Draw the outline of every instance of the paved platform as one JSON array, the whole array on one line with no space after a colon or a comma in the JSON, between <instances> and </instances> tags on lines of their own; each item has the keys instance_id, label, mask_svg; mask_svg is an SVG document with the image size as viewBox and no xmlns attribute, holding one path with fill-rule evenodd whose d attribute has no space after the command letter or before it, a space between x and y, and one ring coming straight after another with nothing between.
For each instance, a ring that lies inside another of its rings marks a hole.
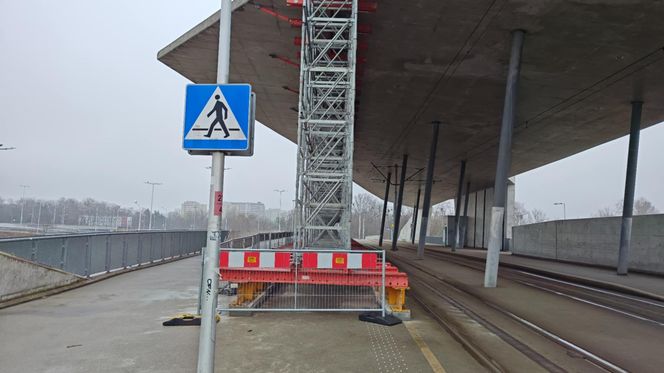
<instances>
[{"instance_id":1,"label":"paved platform","mask_svg":"<svg viewBox=\"0 0 664 373\"><path fill-rule=\"evenodd\" d=\"M664 298L664 277L638 273L631 273L626 276L621 276L617 275L614 269L550 260L514 255L506 252L501 254L500 262L524 266L536 269L570 275L630 288L654 294ZM470 249L462 249L457 251L458 254L463 255L484 258L486 257L486 250ZM438 246L429 246L428 244L427 249L438 250L446 252L451 252L450 248Z\"/></svg>"},{"instance_id":2,"label":"paved platform","mask_svg":"<svg viewBox=\"0 0 664 373\"><path fill-rule=\"evenodd\" d=\"M39 300L0 310L0 351L2 372L195 372L199 327L163 327L160 323L175 313L193 311L197 303L197 285L200 267L200 256L132 272ZM425 372L429 371L474 372L483 370L466 351L417 305L413 304L413 321L393 327L385 327L358 321L355 313L263 313L250 317L223 317L217 327L217 372Z\"/></svg>"}]
</instances>

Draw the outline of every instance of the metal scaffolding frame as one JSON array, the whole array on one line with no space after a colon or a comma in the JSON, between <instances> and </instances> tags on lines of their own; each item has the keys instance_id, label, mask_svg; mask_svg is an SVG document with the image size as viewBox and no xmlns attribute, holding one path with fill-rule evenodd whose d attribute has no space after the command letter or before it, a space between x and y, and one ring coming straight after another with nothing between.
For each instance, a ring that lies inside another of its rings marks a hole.
<instances>
[{"instance_id":1,"label":"metal scaffolding frame","mask_svg":"<svg viewBox=\"0 0 664 373\"><path fill-rule=\"evenodd\" d=\"M297 207L296 218L295 247L299 249L312 248L327 248L350 249L351 239L352 176L353 134L355 103L355 81L358 0L305 0L303 5L298 132L296 199Z\"/></svg>"}]
</instances>

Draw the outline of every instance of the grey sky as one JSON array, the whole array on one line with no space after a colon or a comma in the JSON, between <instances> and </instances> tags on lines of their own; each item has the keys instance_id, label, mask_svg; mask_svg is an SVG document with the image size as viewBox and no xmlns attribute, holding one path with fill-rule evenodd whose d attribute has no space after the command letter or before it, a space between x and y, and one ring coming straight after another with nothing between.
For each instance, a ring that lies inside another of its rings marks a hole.
<instances>
[{"instance_id":1,"label":"grey sky","mask_svg":"<svg viewBox=\"0 0 664 373\"><path fill-rule=\"evenodd\" d=\"M183 200L195 200L206 203L209 185L209 158L188 156L181 148L184 88L188 81L156 60L157 51L212 13L218 6L218 1L16 1L0 0L0 98L0 143L15 146L18 150L0 152L0 197L17 198L21 194L20 184L29 184L28 196L49 199L63 197L85 198L90 197L129 206L136 200L144 206L149 204L149 187L142 183L146 180L164 182L157 188L155 208L175 209ZM541 208L552 218L562 214L553 202L567 202L568 217L587 216L604 206L613 204L621 198L624 185L627 141L623 138L517 177L517 199L530 208ZM262 201L269 207L278 207L278 195L273 189L286 189L284 207L291 206L295 182L295 145L259 124L256 135L255 156L251 158L227 158L226 201ZM664 210L661 145L664 141L664 125L643 131L637 183L637 196L644 196Z\"/></svg>"}]
</instances>

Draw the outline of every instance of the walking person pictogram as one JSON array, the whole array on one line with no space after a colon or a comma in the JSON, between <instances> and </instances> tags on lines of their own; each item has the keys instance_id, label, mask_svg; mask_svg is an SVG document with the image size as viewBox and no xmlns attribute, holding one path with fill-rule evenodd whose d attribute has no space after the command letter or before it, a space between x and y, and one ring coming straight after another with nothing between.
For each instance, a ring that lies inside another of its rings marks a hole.
<instances>
[{"instance_id":1,"label":"walking person pictogram","mask_svg":"<svg viewBox=\"0 0 664 373\"><path fill-rule=\"evenodd\" d=\"M220 95L215 95L216 102L213 108L207 115L208 118L215 112L215 118L211 124L207 133L203 136L210 138L214 130L215 125L218 123L220 124L221 128L225 133L224 138L229 138L230 134L225 124L224 120L228 119L228 109L220 100Z\"/></svg>"}]
</instances>

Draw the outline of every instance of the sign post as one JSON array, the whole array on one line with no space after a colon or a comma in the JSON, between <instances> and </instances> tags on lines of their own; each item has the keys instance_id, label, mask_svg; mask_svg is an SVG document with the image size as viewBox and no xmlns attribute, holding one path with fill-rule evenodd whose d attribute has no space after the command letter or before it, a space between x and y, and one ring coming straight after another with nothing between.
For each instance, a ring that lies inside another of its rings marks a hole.
<instances>
[{"instance_id":1,"label":"sign post","mask_svg":"<svg viewBox=\"0 0 664 373\"><path fill-rule=\"evenodd\" d=\"M219 274L218 268L219 264L219 252L218 247L221 236L221 209L215 209L216 199L223 198L223 187L225 154L221 151L212 151L212 160L210 191L207 236L203 274L203 283L204 289L202 305L197 372L202 373L212 373L214 369L214 361L216 334L216 321ZM229 80L231 17L231 0L221 0L220 15L220 26L218 56L217 79L217 84L227 84Z\"/></svg>"},{"instance_id":2,"label":"sign post","mask_svg":"<svg viewBox=\"0 0 664 373\"><path fill-rule=\"evenodd\" d=\"M222 237L223 189L225 156L253 156L253 142L255 115L255 97L249 84L229 84L231 17L232 8L230 0L221 0L217 79L216 84L192 84L187 86L184 123L183 148L193 155L211 155L212 159L206 248L204 249L201 282L199 293L199 310L201 318L197 372L202 373L213 373L214 363L219 275L219 250Z\"/></svg>"}]
</instances>

